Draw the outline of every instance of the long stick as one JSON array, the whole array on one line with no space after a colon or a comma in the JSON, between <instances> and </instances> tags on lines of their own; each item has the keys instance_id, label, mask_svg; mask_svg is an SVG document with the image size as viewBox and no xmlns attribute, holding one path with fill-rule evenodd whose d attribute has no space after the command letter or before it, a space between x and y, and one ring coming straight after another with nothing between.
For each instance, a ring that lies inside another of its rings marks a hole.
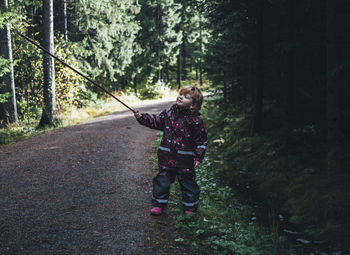
<instances>
[{"instance_id":1,"label":"long stick","mask_svg":"<svg viewBox=\"0 0 350 255\"><path fill-rule=\"evenodd\" d=\"M65 66L69 68L80 75L94 85L102 90L109 95L115 99L123 105L134 113L137 112L134 110L123 102L108 91L99 85L94 81L86 76L76 69L72 67L66 63L62 60L57 57L41 46L26 36L21 33L17 31L18 34L25 39L52 57L58 61Z\"/></svg>"}]
</instances>

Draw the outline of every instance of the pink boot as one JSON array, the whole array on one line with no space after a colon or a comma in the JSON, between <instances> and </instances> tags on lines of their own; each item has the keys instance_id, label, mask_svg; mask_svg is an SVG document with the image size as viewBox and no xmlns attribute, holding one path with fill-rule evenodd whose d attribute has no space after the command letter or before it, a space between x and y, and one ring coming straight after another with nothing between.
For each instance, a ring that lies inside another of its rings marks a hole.
<instances>
[{"instance_id":1,"label":"pink boot","mask_svg":"<svg viewBox=\"0 0 350 255\"><path fill-rule=\"evenodd\" d=\"M153 215L158 216L162 214L162 211L163 209L159 207L153 207L150 212L152 216Z\"/></svg>"},{"instance_id":2,"label":"pink boot","mask_svg":"<svg viewBox=\"0 0 350 255\"><path fill-rule=\"evenodd\" d=\"M192 215L193 213L193 211L187 210L185 212L186 215Z\"/></svg>"}]
</instances>

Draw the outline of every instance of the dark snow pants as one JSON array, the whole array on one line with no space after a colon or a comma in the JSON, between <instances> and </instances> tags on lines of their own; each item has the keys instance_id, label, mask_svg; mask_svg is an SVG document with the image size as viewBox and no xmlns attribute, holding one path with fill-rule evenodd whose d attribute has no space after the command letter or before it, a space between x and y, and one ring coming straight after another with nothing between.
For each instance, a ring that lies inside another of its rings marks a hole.
<instances>
[{"instance_id":1,"label":"dark snow pants","mask_svg":"<svg viewBox=\"0 0 350 255\"><path fill-rule=\"evenodd\" d=\"M182 194L182 202L184 210L190 210L195 211L198 205L200 189L195 180L195 174L194 169L172 168L160 166L160 171L157 175L153 180L153 190L152 205L157 206L163 208L167 205L169 196L170 189L170 185L174 182L177 176L181 188Z\"/></svg>"}]
</instances>

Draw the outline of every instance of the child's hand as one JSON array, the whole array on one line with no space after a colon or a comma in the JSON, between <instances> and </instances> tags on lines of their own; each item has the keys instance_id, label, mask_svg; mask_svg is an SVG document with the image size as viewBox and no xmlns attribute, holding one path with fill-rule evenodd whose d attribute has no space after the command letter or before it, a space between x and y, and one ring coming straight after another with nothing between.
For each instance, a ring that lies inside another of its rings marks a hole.
<instances>
[{"instance_id":1,"label":"child's hand","mask_svg":"<svg viewBox=\"0 0 350 255\"><path fill-rule=\"evenodd\" d=\"M140 111L135 111L134 114L135 118L140 118L141 116L142 115L138 112Z\"/></svg>"},{"instance_id":2,"label":"child's hand","mask_svg":"<svg viewBox=\"0 0 350 255\"><path fill-rule=\"evenodd\" d=\"M195 160L194 163L194 168L195 168L199 167L200 163L200 162Z\"/></svg>"}]
</instances>

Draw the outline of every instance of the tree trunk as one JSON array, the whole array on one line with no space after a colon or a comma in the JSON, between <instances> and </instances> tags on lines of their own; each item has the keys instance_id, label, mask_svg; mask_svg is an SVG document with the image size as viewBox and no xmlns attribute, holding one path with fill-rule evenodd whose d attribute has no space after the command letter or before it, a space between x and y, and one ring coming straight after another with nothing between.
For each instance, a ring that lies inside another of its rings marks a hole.
<instances>
[{"instance_id":1,"label":"tree trunk","mask_svg":"<svg viewBox=\"0 0 350 255\"><path fill-rule=\"evenodd\" d=\"M182 80L186 80L187 76L186 67L186 56L187 58L186 53L186 35L184 30L183 29L183 34L182 51L182 57L183 61L182 66L182 71L183 75L182 76Z\"/></svg>"},{"instance_id":2,"label":"tree trunk","mask_svg":"<svg viewBox=\"0 0 350 255\"><path fill-rule=\"evenodd\" d=\"M170 82L169 71L169 62L166 62L165 66L165 70L166 82L169 83Z\"/></svg>"},{"instance_id":3,"label":"tree trunk","mask_svg":"<svg viewBox=\"0 0 350 255\"><path fill-rule=\"evenodd\" d=\"M127 80L126 73L122 78L122 90L125 91L126 89L127 84Z\"/></svg>"},{"instance_id":4,"label":"tree trunk","mask_svg":"<svg viewBox=\"0 0 350 255\"><path fill-rule=\"evenodd\" d=\"M230 99L232 104L235 102L239 102L240 100L240 87L238 81L238 73L237 68L238 68L235 62L237 61L233 60L231 62L232 67L231 72L231 88Z\"/></svg>"},{"instance_id":5,"label":"tree trunk","mask_svg":"<svg viewBox=\"0 0 350 255\"><path fill-rule=\"evenodd\" d=\"M66 42L68 39L68 25L67 8L68 0L54 0L54 5L53 7L55 11L54 12L54 31L59 31L63 36L63 38Z\"/></svg>"},{"instance_id":6,"label":"tree trunk","mask_svg":"<svg viewBox=\"0 0 350 255\"><path fill-rule=\"evenodd\" d=\"M254 133L258 133L262 128L262 119L263 103L264 81L264 53L263 30L263 16L264 0L258 0L257 11L257 45L258 65L257 82L256 91L255 89L254 115L252 131Z\"/></svg>"},{"instance_id":7,"label":"tree trunk","mask_svg":"<svg viewBox=\"0 0 350 255\"><path fill-rule=\"evenodd\" d=\"M200 14L200 32L199 41L200 39L199 45L200 49L198 50L200 50L199 67L199 73L200 85L201 87L203 83L202 74L202 17Z\"/></svg>"},{"instance_id":8,"label":"tree trunk","mask_svg":"<svg viewBox=\"0 0 350 255\"><path fill-rule=\"evenodd\" d=\"M225 105L226 104L229 102L227 94L227 80L226 71L224 71L223 74L223 86L224 84L223 91Z\"/></svg>"},{"instance_id":9,"label":"tree trunk","mask_svg":"<svg viewBox=\"0 0 350 255\"><path fill-rule=\"evenodd\" d=\"M182 52L181 48L181 44L179 47L180 47L179 54L178 53L177 69L177 77L178 89L182 88L181 87L181 50Z\"/></svg>"},{"instance_id":10,"label":"tree trunk","mask_svg":"<svg viewBox=\"0 0 350 255\"><path fill-rule=\"evenodd\" d=\"M186 7L186 1L183 1L182 3L181 20L181 26L180 26L182 30L182 68L182 80L186 80L187 73L186 72L186 41L187 37L186 36L185 25Z\"/></svg>"},{"instance_id":11,"label":"tree trunk","mask_svg":"<svg viewBox=\"0 0 350 255\"><path fill-rule=\"evenodd\" d=\"M63 8L62 12L63 18L63 30L64 40L67 41L68 41L68 27L67 23L68 25L67 18L67 8L68 0L62 0L63 2Z\"/></svg>"},{"instance_id":12,"label":"tree trunk","mask_svg":"<svg viewBox=\"0 0 350 255\"><path fill-rule=\"evenodd\" d=\"M5 125L9 122L15 122L18 120L17 113L16 99L15 90L14 75L14 71L12 61L12 50L10 28L8 23L4 28L0 30L0 56L10 61L9 72L4 75L0 79L0 89L1 87L0 94L8 93L7 102L0 104L0 119L3 120ZM8 4L7 0L1 0L1 7L8 8Z\"/></svg>"},{"instance_id":13,"label":"tree trunk","mask_svg":"<svg viewBox=\"0 0 350 255\"><path fill-rule=\"evenodd\" d=\"M328 132L327 115L327 37L326 39L327 31L327 7L326 9L327 4L327 0L320 0L320 5L322 10L323 22L322 24L324 36L324 43L322 48L323 52L323 57L321 73L320 86L321 91L320 106L320 110L322 114L321 122L320 125L320 129L322 137L326 142Z\"/></svg>"},{"instance_id":14,"label":"tree trunk","mask_svg":"<svg viewBox=\"0 0 350 255\"><path fill-rule=\"evenodd\" d=\"M193 59L191 55L190 60L190 73L192 73L193 63Z\"/></svg>"},{"instance_id":15,"label":"tree trunk","mask_svg":"<svg viewBox=\"0 0 350 255\"><path fill-rule=\"evenodd\" d=\"M137 90L137 75L135 75L133 80L134 86L134 91L136 97L138 95Z\"/></svg>"},{"instance_id":16,"label":"tree trunk","mask_svg":"<svg viewBox=\"0 0 350 255\"><path fill-rule=\"evenodd\" d=\"M287 85L285 93L286 103L286 116L287 134L289 134L293 127L294 119L294 108L295 82L294 75L295 77L294 62L294 58L295 52L294 48L295 32L295 21L294 23L295 17L295 0L288 0L288 25L289 29L288 34L288 40L292 43L292 47L289 50L287 54Z\"/></svg>"},{"instance_id":17,"label":"tree trunk","mask_svg":"<svg viewBox=\"0 0 350 255\"><path fill-rule=\"evenodd\" d=\"M27 35L34 40L34 32L35 34L34 27L34 23L35 11L35 7L32 3L31 5L26 6L28 20L27 20L30 24L30 25L27 30Z\"/></svg>"},{"instance_id":18,"label":"tree trunk","mask_svg":"<svg viewBox=\"0 0 350 255\"><path fill-rule=\"evenodd\" d=\"M158 62L159 63L161 63L160 49L161 45L161 33L162 35L161 26L161 8L160 4L158 4L156 10L155 20L158 37L158 39L156 43L156 54ZM161 78L161 68L158 64L157 69L157 82L160 82Z\"/></svg>"},{"instance_id":19,"label":"tree trunk","mask_svg":"<svg viewBox=\"0 0 350 255\"><path fill-rule=\"evenodd\" d=\"M341 122L341 118L340 114L341 110L339 106L340 102L340 87L342 82L340 72L336 71L341 63L341 55L339 45L337 42L337 35L338 27L337 20L336 1L328 0L326 8L327 12L326 19L327 41L326 45L327 69L327 131L328 153L327 157L328 163L328 169L329 173L333 174L341 169L342 156L345 152L341 150L343 141L340 128Z\"/></svg>"},{"instance_id":20,"label":"tree trunk","mask_svg":"<svg viewBox=\"0 0 350 255\"><path fill-rule=\"evenodd\" d=\"M44 102L42 116L38 127L50 126L54 126L56 119L56 110L55 87L55 76L54 59L45 53L43 58L44 78ZM54 54L54 39L53 16L53 0L43 0L43 47L47 49L50 53Z\"/></svg>"}]
</instances>

